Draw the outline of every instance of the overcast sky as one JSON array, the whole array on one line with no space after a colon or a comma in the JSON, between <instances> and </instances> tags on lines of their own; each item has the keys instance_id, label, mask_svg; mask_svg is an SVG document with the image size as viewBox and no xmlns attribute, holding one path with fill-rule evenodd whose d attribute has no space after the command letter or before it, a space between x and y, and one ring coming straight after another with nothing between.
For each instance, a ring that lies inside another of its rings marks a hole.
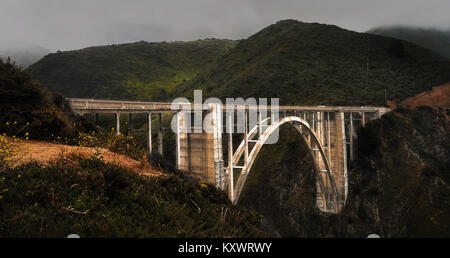
<instances>
[{"instance_id":1,"label":"overcast sky","mask_svg":"<svg viewBox=\"0 0 450 258\"><path fill-rule=\"evenodd\" d=\"M397 24L445 29L450 29L450 0L274 0L0 0L0 48L15 46L42 46L53 51L75 49L96 45L113 44L143 40L148 41L161 41L192 40L208 37L238 39L245 38L265 27L282 19L296 19L301 21L334 24L347 29L362 32L377 26Z\"/></svg>"}]
</instances>

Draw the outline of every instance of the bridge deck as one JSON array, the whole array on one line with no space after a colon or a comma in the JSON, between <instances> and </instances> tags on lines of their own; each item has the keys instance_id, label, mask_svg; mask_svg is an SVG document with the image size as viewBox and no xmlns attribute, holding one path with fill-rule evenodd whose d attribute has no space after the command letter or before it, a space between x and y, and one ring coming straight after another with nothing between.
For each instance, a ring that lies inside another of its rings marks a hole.
<instances>
[{"instance_id":1,"label":"bridge deck","mask_svg":"<svg viewBox=\"0 0 450 258\"><path fill-rule=\"evenodd\" d=\"M182 110L210 110L211 106L207 104L178 104L159 102L147 102L131 101L109 100L87 99L71 98L66 98L67 102L73 111L77 112L86 113L137 113L160 112L176 112ZM275 108L271 106L255 105L257 106L239 105L223 105L224 110L267 110L277 110L281 112L298 111L296 112L309 111L318 111L331 112L335 111L350 112L357 112L374 113L378 112L385 113L389 109L385 107L365 106L306 106L284 105Z\"/></svg>"}]
</instances>

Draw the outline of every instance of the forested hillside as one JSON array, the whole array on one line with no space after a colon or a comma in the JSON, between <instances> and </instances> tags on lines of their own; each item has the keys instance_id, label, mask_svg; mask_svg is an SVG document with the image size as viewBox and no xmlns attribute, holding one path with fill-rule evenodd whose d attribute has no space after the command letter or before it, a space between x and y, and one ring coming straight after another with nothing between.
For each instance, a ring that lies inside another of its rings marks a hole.
<instances>
[{"instance_id":1,"label":"forested hillside","mask_svg":"<svg viewBox=\"0 0 450 258\"><path fill-rule=\"evenodd\" d=\"M9 63L3 63L0 59L0 133L12 133L22 137L27 131L30 138L41 139L53 139L57 137L68 137L73 136L80 131L84 131L90 127L83 120L76 117L71 111L66 109L62 96L48 91L37 81L32 79L29 74L21 70L13 64Z\"/></svg>"},{"instance_id":2,"label":"forested hillside","mask_svg":"<svg viewBox=\"0 0 450 258\"><path fill-rule=\"evenodd\" d=\"M151 43L142 41L127 44L91 47L79 50L61 52L50 54L31 66L27 70L32 76L40 81L49 89L68 97L76 97L110 99L127 99L147 101L159 101L163 99L167 99L167 95L179 84L194 77L213 63L217 58L221 56L237 43L230 40L206 39L189 42L170 42Z\"/></svg>"},{"instance_id":3,"label":"forested hillside","mask_svg":"<svg viewBox=\"0 0 450 258\"><path fill-rule=\"evenodd\" d=\"M402 99L444 83L450 80L450 60L425 49L404 41L385 37L345 30L336 26L313 23L304 23L293 20L284 20L270 26L241 42L216 62L211 69L178 87L174 96L180 95L191 96L193 89L204 89L205 95L222 98L229 97L264 97L268 98L279 97L281 103L315 105L319 104L342 105L385 105L385 92L389 99Z\"/></svg>"}]
</instances>

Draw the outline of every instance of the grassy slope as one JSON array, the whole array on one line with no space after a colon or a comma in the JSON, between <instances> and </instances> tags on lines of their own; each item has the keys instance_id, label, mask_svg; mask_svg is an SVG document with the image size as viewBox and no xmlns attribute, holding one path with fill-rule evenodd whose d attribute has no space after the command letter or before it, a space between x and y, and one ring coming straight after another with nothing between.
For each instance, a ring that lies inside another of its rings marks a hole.
<instances>
[{"instance_id":1,"label":"grassy slope","mask_svg":"<svg viewBox=\"0 0 450 258\"><path fill-rule=\"evenodd\" d=\"M285 20L270 26L241 42L218 61L211 69L179 87L174 96L181 95L192 96L192 89L204 89L206 96L224 97L279 97L281 103L302 104L337 104L341 105L384 104L384 89L387 89L388 97L402 99L450 80L450 60L407 42L375 35L358 33L341 29L335 26L305 23L292 20Z\"/></svg>"},{"instance_id":2,"label":"grassy slope","mask_svg":"<svg viewBox=\"0 0 450 258\"><path fill-rule=\"evenodd\" d=\"M75 233L84 237L263 237L267 235L258 228L259 218L253 213L240 211L227 200L226 194L217 190L213 186L202 184L173 175L162 177L145 177L113 165L106 164L97 159L80 159L77 164L57 163L49 167L43 168L34 163L0 172L0 189L9 189L1 193L0 206L0 237L63 237Z\"/></svg>"},{"instance_id":3,"label":"grassy slope","mask_svg":"<svg viewBox=\"0 0 450 258\"><path fill-rule=\"evenodd\" d=\"M91 47L75 51L60 52L48 55L27 69L33 76L44 84L51 90L69 97L89 97L105 99L116 99L149 100L157 101L164 97L178 84L193 77L235 45L235 41L227 40L206 39L189 42L156 43L140 42L125 44L95 47Z\"/></svg>"},{"instance_id":4,"label":"grassy slope","mask_svg":"<svg viewBox=\"0 0 450 258\"><path fill-rule=\"evenodd\" d=\"M373 29L367 32L369 33L386 36L399 39L408 41L429 49L449 58L450 58L450 30L446 31L437 30L433 29L426 29L410 27L398 26L394 26L390 27L382 27Z\"/></svg>"}]
</instances>

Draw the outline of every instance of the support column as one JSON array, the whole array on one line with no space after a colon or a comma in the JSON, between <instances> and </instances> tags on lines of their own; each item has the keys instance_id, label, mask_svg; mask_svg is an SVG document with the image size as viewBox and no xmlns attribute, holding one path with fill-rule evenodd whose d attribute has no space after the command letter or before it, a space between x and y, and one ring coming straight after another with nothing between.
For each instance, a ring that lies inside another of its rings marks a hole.
<instances>
[{"instance_id":1,"label":"support column","mask_svg":"<svg viewBox=\"0 0 450 258\"><path fill-rule=\"evenodd\" d=\"M193 150L190 148L192 147L190 143L191 139L191 133L193 133L192 127L192 121L190 120L192 113L188 112L178 112L177 117L178 126L177 141L177 155L178 169L180 170L192 172L191 163L192 153L198 150L197 149Z\"/></svg>"},{"instance_id":2,"label":"support column","mask_svg":"<svg viewBox=\"0 0 450 258\"><path fill-rule=\"evenodd\" d=\"M312 126L314 133L316 130L316 125L315 116L314 112L311 113L312 119Z\"/></svg>"},{"instance_id":3,"label":"support column","mask_svg":"<svg viewBox=\"0 0 450 258\"><path fill-rule=\"evenodd\" d=\"M244 145L245 151L244 162L244 166L247 166L248 162L248 113L249 112L245 111L244 126L244 139L245 147Z\"/></svg>"},{"instance_id":4,"label":"support column","mask_svg":"<svg viewBox=\"0 0 450 258\"><path fill-rule=\"evenodd\" d=\"M115 113L116 125L116 134L119 135L120 133L120 113Z\"/></svg>"},{"instance_id":5,"label":"support column","mask_svg":"<svg viewBox=\"0 0 450 258\"><path fill-rule=\"evenodd\" d=\"M330 124L331 126L330 117L330 112L327 112L327 146L328 156L328 160L330 164L328 165L332 166L331 146L331 131Z\"/></svg>"},{"instance_id":6,"label":"support column","mask_svg":"<svg viewBox=\"0 0 450 258\"><path fill-rule=\"evenodd\" d=\"M334 162L333 161L332 171L335 179L337 190L339 195L340 203L340 208L344 204L347 196L348 182L347 176L346 145L345 127L344 118L344 113L338 110L335 114L334 146L332 154Z\"/></svg>"},{"instance_id":7,"label":"support column","mask_svg":"<svg viewBox=\"0 0 450 258\"><path fill-rule=\"evenodd\" d=\"M158 113L158 122L159 120L158 129L157 137L158 145L158 152L162 157L163 155L163 139L162 122L162 117L161 113Z\"/></svg>"},{"instance_id":8,"label":"support column","mask_svg":"<svg viewBox=\"0 0 450 258\"><path fill-rule=\"evenodd\" d=\"M186 116L192 116L191 112L184 113L182 112L178 114L181 121L179 126L181 130L177 140L179 143L179 161L181 170L189 171L191 176L195 177L203 181L214 185L219 189L226 190L227 179L224 164L222 148L222 109L220 104L209 104L209 112L205 117L204 124L205 126L201 133L196 133L192 128L192 122Z\"/></svg>"},{"instance_id":9,"label":"support column","mask_svg":"<svg viewBox=\"0 0 450 258\"><path fill-rule=\"evenodd\" d=\"M213 104L211 112L213 112L213 124L214 128L213 143L214 156L213 158L214 162L214 166L215 182L216 187L222 190L225 190L226 179L224 167L223 153L222 146L223 118L223 109L221 104Z\"/></svg>"},{"instance_id":10,"label":"support column","mask_svg":"<svg viewBox=\"0 0 450 258\"><path fill-rule=\"evenodd\" d=\"M361 115L362 123L362 127L366 126L365 125L365 113L363 110Z\"/></svg>"},{"instance_id":11,"label":"support column","mask_svg":"<svg viewBox=\"0 0 450 258\"><path fill-rule=\"evenodd\" d=\"M322 146L325 146L325 142L324 129L324 112L319 112L317 113L318 115L318 119L320 134L320 138L321 136L320 143L321 141Z\"/></svg>"},{"instance_id":12,"label":"support column","mask_svg":"<svg viewBox=\"0 0 450 258\"><path fill-rule=\"evenodd\" d=\"M349 146L350 150L350 160L352 161L354 160L353 145L354 128L353 125L353 112L350 112L350 135L349 133L350 137L349 142L350 142Z\"/></svg>"},{"instance_id":13,"label":"support column","mask_svg":"<svg viewBox=\"0 0 450 258\"><path fill-rule=\"evenodd\" d=\"M147 137L148 153L151 154L152 154L152 114L150 113L148 113L147 116L148 121L147 126L147 131L148 139Z\"/></svg>"},{"instance_id":14,"label":"support column","mask_svg":"<svg viewBox=\"0 0 450 258\"><path fill-rule=\"evenodd\" d=\"M258 123L259 135L258 139L261 139L262 137L262 117L261 112L262 111L258 112Z\"/></svg>"},{"instance_id":15,"label":"support column","mask_svg":"<svg viewBox=\"0 0 450 258\"><path fill-rule=\"evenodd\" d=\"M183 114L180 112L176 114L176 165L177 169L181 169L181 143L180 138L181 130L182 124L181 126Z\"/></svg>"},{"instance_id":16,"label":"support column","mask_svg":"<svg viewBox=\"0 0 450 258\"><path fill-rule=\"evenodd\" d=\"M228 114L227 121L228 119L228 176L227 174L228 180L228 197L231 202L234 202L234 184L233 163L233 146L232 139L233 127L231 114Z\"/></svg>"}]
</instances>

